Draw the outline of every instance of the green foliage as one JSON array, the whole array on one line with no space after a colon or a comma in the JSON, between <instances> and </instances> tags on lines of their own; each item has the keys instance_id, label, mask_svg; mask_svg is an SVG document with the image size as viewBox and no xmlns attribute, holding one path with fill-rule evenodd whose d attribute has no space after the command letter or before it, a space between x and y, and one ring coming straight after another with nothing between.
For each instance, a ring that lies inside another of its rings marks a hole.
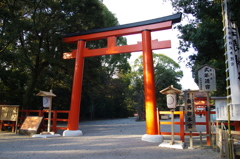
<instances>
[{"instance_id":1,"label":"green foliage","mask_svg":"<svg viewBox=\"0 0 240 159\"><path fill-rule=\"evenodd\" d=\"M225 82L226 78L225 73L225 58L224 53L223 34L222 30L223 26L222 22L221 3L216 1L202 0L179 0L175 1L172 1L173 7L178 11L184 12L185 16L189 15L193 15L194 19L190 20L189 24L176 26L181 33L179 37L180 41L179 52L180 58L178 59L183 60L180 56L184 53L191 53L189 54L187 66L192 67L193 77L195 77L195 82L198 83L196 75L196 70L203 65L207 64L217 69L216 71L217 79L217 92L214 94L220 96L225 95L226 91L224 91L226 86ZM194 52L191 52L191 46L194 50Z\"/></svg>"},{"instance_id":2,"label":"green foliage","mask_svg":"<svg viewBox=\"0 0 240 159\"><path fill-rule=\"evenodd\" d=\"M160 110L164 110L167 108L166 101L166 95L164 95L158 92L160 91L171 85L175 85L173 86L181 90L181 85L179 84L180 80L183 76L183 72L180 69L180 67L178 63L177 63L172 59L162 54L153 54L154 72L155 80L156 96L157 102L157 106ZM145 111L144 102L144 94L143 75L143 71L142 56L139 57L139 58L135 60L132 73L132 78L131 76L132 81L130 90L132 95L131 97L132 99L132 103L139 114L140 118L144 118L144 109Z\"/></svg>"},{"instance_id":3,"label":"green foliage","mask_svg":"<svg viewBox=\"0 0 240 159\"><path fill-rule=\"evenodd\" d=\"M125 99L127 95L128 87L130 83L128 79L125 74L120 72L129 72L130 70L117 69L119 70L119 72L115 72L111 74L109 72L109 67L101 67L101 58L97 57L93 57L85 59L85 67L83 83L83 88L81 108L81 118L86 119L105 118L128 117L129 113ZM126 59L122 57L118 59L118 61ZM128 65L128 63L124 63L124 65ZM113 79L112 76L116 76Z\"/></svg>"},{"instance_id":4,"label":"green foliage","mask_svg":"<svg viewBox=\"0 0 240 159\"><path fill-rule=\"evenodd\" d=\"M69 45L62 42L61 35L68 33L119 25L117 19L106 7L100 0L50 0L46 1L30 0L7 1L5 0L0 2L0 71L0 101L4 102L9 101L15 104L22 104L22 109L42 109L42 98L34 95L41 90L49 91L51 88L57 96L53 101L53 109L69 109L71 95L73 70L74 68L74 60L62 60L62 54L76 48L76 44ZM125 54L123 55L115 55L103 57L94 57L85 59L81 113L82 118L109 117L125 117L126 111L127 110L124 98L128 82L120 83L126 79L118 75L127 73L130 67L127 61L131 54ZM106 40L101 40L97 41L92 41L87 43L87 47L92 48L98 48L106 46ZM127 43L125 38L119 37L117 41L118 45L123 45ZM112 88L115 92L111 92ZM119 78L112 78L115 76Z\"/></svg>"},{"instance_id":5,"label":"green foliage","mask_svg":"<svg viewBox=\"0 0 240 159\"><path fill-rule=\"evenodd\" d=\"M230 12L229 11L230 16L229 14L231 20L236 22L236 23L238 27L239 30L240 28L240 11L239 13L240 1L238 0L229 0L228 5L228 9Z\"/></svg>"},{"instance_id":6,"label":"green foliage","mask_svg":"<svg viewBox=\"0 0 240 159\"><path fill-rule=\"evenodd\" d=\"M34 95L41 90L52 90L58 96L53 99L53 109L69 109L71 95L74 64L74 60L62 60L62 53L70 51L76 48L76 44L66 44L62 42L61 35L67 33L76 32L119 25L116 17L98 0L50 0L46 1L32 0L7 1L5 0L0 2L0 80L0 101L4 102L9 101L15 104L22 104L22 109L42 109L42 98ZM107 118L126 117L132 115L135 109L144 113L143 78L141 60L137 61L133 73L128 62L131 54L120 54L100 57L91 57L85 59L81 104L81 119ZM161 96L159 91L172 84L177 88L182 88L178 83L183 74L179 69L179 65L169 58L162 55L154 55L155 74L158 105L163 110L166 106L165 96ZM87 42L87 47L93 49L98 48L102 48L106 46L106 39ZM122 37L117 37L117 46L126 45L126 39Z\"/></svg>"}]
</instances>

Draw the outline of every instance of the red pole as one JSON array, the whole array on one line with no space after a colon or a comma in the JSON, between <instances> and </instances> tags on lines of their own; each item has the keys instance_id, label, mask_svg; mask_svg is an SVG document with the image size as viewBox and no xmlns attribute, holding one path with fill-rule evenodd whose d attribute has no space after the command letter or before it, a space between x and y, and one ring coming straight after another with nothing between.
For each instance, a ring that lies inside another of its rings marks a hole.
<instances>
[{"instance_id":1,"label":"red pole","mask_svg":"<svg viewBox=\"0 0 240 159\"><path fill-rule=\"evenodd\" d=\"M185 140L184 135L184 111L180 111L180 138L182 142L186 142L183 140Z\"/></svg>"},{"instance_id":2,"label":"red pole","mask_svg":"<svg viewBox=\"0 0 240 159\"><path fill-rule=\"evenodd\" d=\"M57 111L55 110L51 111L53 112L52 123L52 131L56 133L57 131L57 127L56 129L57 125Z\"/></svg>"},{"instance_id":3,"label":"red pole","mask_svg":"<svg viewBox=\"0 0 240 159\"><path fill-rule=\"evenodd\" d=\"M206 134L209 134L210 133L209 128L209 123L208 125L209 121L210 123L208 113L209 112L205 111L206 123ZM211 137L207 136L207 145L210 145L210 138Z\"/></svg>"},{"instance_id":4,"label":"red pole","mask_svg":"<svg viewBox=\"0 0 240 159\"><path fill-rule=\"evenodd\" d=\"M154 77L153 58L152 54L151 37L151 32L148 30L143 30L142 33L142 39L143 55L144 75L144 82L145 100L146 120L146 133L149 135L158 135L157 117L156 110L156 101L155 82Z\"/></svg>"},{"instance_id":5,"label":"red pole","mask_svg":"<svg viewBox=\"0 0 240 159\"><path fill-rule=\"evenodd\" d=\"M83 50L85 47L85 41L83 40L79 40L77 44L76 58L75 63L74 74L72 90L71 103L70 111L69 115L68 124L68 130L78 130L79 121L80 113L81 93L82 91L82 84L84 65L84 59L82 55L83 54Z\"/></svg>"}]
</instances>

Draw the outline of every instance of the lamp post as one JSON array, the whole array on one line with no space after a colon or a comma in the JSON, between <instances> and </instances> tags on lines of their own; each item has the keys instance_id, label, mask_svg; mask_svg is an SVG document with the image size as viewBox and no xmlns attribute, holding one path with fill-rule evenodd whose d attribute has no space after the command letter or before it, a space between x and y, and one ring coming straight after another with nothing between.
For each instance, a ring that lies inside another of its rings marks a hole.
<instances>
[{"instance_id":1,"label":"lamp post","mask_svg":"<svg viewBox=\"0 0 240 159\"><path fill-rule=\"evenodd\" d=\"M56 97L56 95L52 93L52 90L49 91L51 92L41 91L37 94L35 95L39 96L43 96L43 107L48 107L49 111L48 109L48 122L47 133L50 133L51 129L50 130L51 126L51 119L52 103L52 97Z\"/></svg>"},{"instance_id":2,"label":"lamp post","mask_svg":"<svg viewBox=\"0 0 240 159\"><path fill-rule=\"evenodd\" d=\"M174 143L174 110L176 107L176 102L177 104L176 94L180 94L181 92L181 91L173 87L173 85L170 86L160 91L160 93L165 94L166 94L167 100L167 105L170 110L172 115L171 122L172 122L171 127L171 140L170 145L173 145Z\"/></svg>"}]
</instances>

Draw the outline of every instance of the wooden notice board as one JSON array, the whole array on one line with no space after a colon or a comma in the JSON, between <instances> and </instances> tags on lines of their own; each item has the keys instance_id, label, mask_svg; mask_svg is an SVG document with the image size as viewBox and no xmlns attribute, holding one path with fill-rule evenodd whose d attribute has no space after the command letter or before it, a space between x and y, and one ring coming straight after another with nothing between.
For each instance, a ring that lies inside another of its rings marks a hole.
<instances>
[{"instance_id":1,"label":"wooden notice board","mask_svg":"<svg viewBox=\"0 0 240 159\"><path fill-rule=\"evenodd\" d=\"M19 105L0 105L0 120L15 121L17 121L18 117L18 115Z\"/></svg>"},{"instance_id":2,"label":"wooden notice board","mask_svg":"<svg viewBox=\"0 0 240 159\"><path fill-rule=\"evenodd\" d=\"M15 132L17 132L18 119L19 105L0 105L0 124L1 122L0 129L1 132L3 121L11 121L16 122L15 125Z\"/></svg>"},{"instance_id":3,"label":"wooden notice board","mask_svg":"<svg viewBox=\"0 0 240 159\"><path fill-rule=\"evenodd\" d=\"M20 129L21 130L34 131L38 131L38 130L43 119L43 117L39 116L27 116L22 125Z\"/></svg>"}]
</instances>

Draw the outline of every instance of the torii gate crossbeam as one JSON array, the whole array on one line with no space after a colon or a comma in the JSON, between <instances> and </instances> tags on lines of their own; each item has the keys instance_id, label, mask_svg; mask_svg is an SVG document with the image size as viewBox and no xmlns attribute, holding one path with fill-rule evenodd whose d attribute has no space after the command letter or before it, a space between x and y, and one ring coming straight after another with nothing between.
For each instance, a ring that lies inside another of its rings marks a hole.
<instances>
[{"instance_id":1,"label":"torii gate crossbeam","mask_svg":"<svg viewBox=\"0 0 240 159\"><path fill-rule=\"evenodd\" d=\"M173 24L181 21L181 14L176 14L168 16L164 17L141 22L134 23L112 27L105 28L86 31L78 33L73 33L67 34L63 36L63 41L67 43L77 43L77 49L67 53L62 54L64 59L70 59L75 58L75 63L73 83L72 92L71 103L67 133L65 133L65 136L76 136L70 131L78 131L78 125L80 113L80 107L81 99L84 58L88 57L106 55L111 55L115 54L135 52L139 51L143 51L144 80L145 101L146 115L146 135L158 135L157 122L156 105L156 98L154 80L154 70L153 65L152 50L159 49L171 48L171 40L161 41L155 40L151 40L151 31L159 31L169 29L171 29ZM116 38L120 36L132 35L133 34L142 34L142 42L132 45L116 46ZM86 41L98 40L101 39L107 39L107 48L92 49L85 48ZM71 135L68 135L69 130Z\"/></svg>"}]
</instances>

